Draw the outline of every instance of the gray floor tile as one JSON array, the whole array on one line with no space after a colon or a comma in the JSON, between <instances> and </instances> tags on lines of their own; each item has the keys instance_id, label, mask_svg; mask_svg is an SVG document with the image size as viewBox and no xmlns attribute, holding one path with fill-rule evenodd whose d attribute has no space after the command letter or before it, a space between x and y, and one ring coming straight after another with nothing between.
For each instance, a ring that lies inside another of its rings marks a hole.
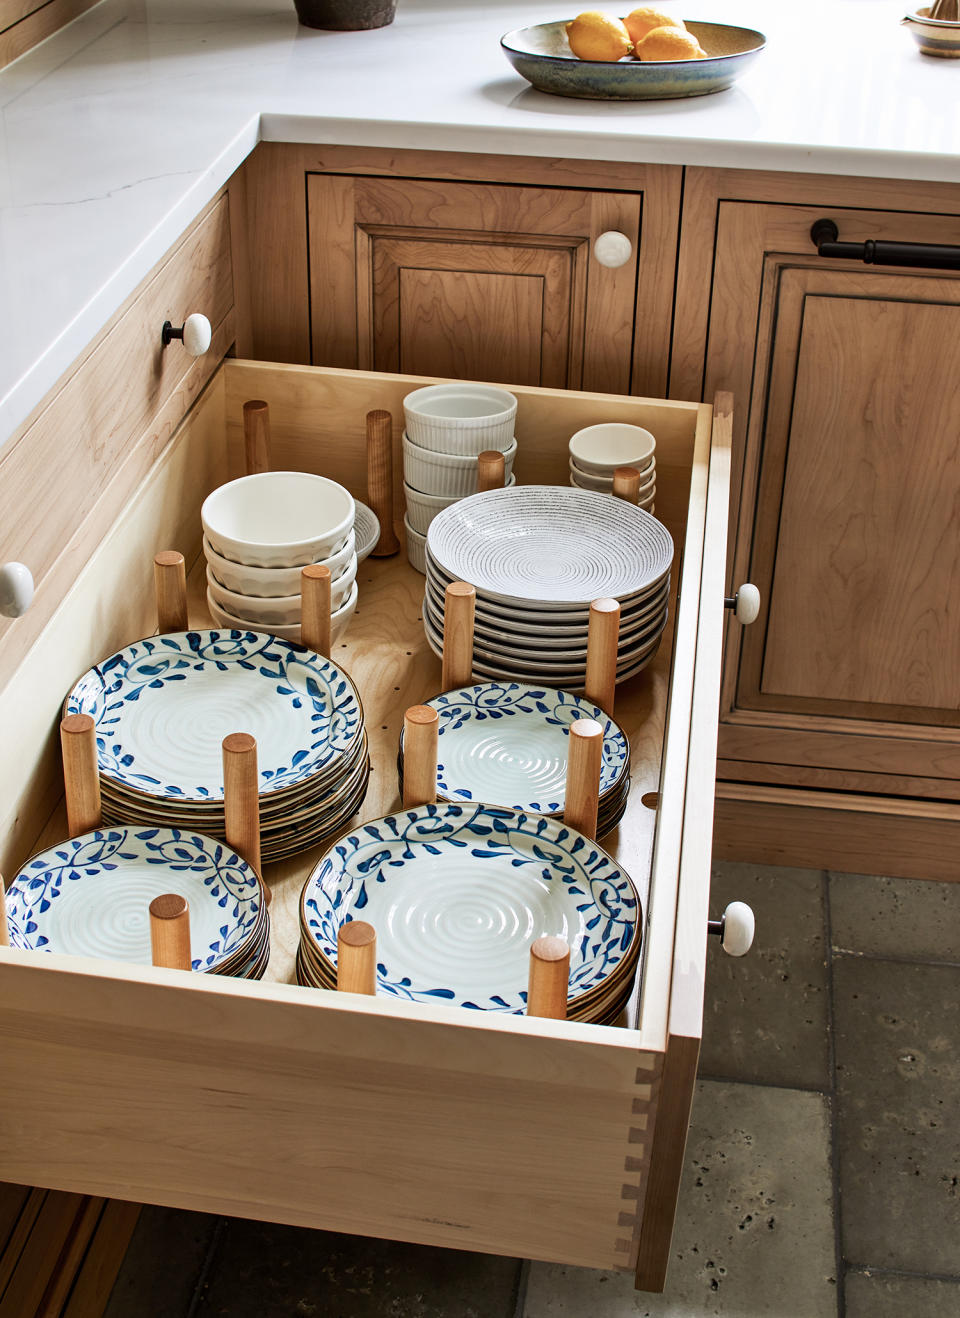
<instances>
[{"instance_id":1,"label":"gray floor tile","mask_svg":"<svg viewBox=\"0 0 960 1318\"><path fill-rule=\"evenodd\" d=\"M635 1292L632 1276L535 1263L531 1267L524 1318L771 1318L837 1318L828 1116L825 1098L816 1093L701 1081L696 1095L666 1290L662 1297Z\"/></svg>"},{"instance_id":2,"label":"gray floor tile","mask_svg":"<svg viewBox=\"0 0 960 1318\"><path fill-rule=\"evenodd\" d=\"M847 1274L845 1289L847 1318L956 1318L960 1311L960 1283L932 1279L851 1272Z\"/></svg>"},{"instance_id":3,"label":"gray floor tile","mask_svg":"<svg viewBox=\"0 0 960 1318\"><path fill-rule=\"evenodd\" d=\"M195 1318L514 1318L522 1264L518 1260L232 1219L227 1225Z\"/></svg>"},{"instance_id":4,"label":"gray floor tile","mask_svg":"<svg viewBox=\"0 0 960 1318\"><path fill-rule=\"evenodd\" d=\"M103 1318L184 1318L193 1297L218 1220L215 1216L147 1205L142 1211Z\"/></svg>"},{"instance_id":5,"label":"gray floor tile","mask_svg":"<svg viewBox=\"0 0 960 1318\"><path fill-rule=\"evenodd\" d=\"M753 907L757 934L751 951L742 959L727 956L716 937L709 940L700 1071L703 1076L826 1089L829 1085L827 1013L827 971L824 938L824 879L820 871L720 862L714 865L710 906L711 917L719 918L729 900L743 900Z\"/></svg>"},{"instance_id":6,"label":"gray floor tile","mask_svg":"<svg viewBox=\"0 0 960 1318\"><path fill-rule=\"evenodd\" d=\"M853 1264L953 1276L958 1266L960 1231L960 969L840 956L834 963L839 1160L844 1257Z\"/></svg>"},{"instance_id":7,"label":"gray floor tile","mask_svg":"<svg viewBox=\"0 0 960 1318\"><path fill-rule=\"evenodd\" d=\"M960 884L854 874L830 873L829 887L833 944L834 948L881 956L960 963Z\"/></svg>"}]
</instances>

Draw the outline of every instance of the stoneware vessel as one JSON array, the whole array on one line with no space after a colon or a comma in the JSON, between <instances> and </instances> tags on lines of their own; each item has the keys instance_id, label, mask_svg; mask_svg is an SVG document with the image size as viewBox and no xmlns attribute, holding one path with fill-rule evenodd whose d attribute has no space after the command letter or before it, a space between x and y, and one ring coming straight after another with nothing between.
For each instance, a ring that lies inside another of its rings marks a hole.
<instances>
[{"instance_id":1,"label":"stoneware vessel","mask_svg":"<svg viewBox=\"0 0 960 1318\"><path fill-rule=\"evenodd\" d=\"M295 7L300 25L327 30L359 30L383 27L393 22L396 9L396 0L295 0Z\"/></svg>"}]
</instances>

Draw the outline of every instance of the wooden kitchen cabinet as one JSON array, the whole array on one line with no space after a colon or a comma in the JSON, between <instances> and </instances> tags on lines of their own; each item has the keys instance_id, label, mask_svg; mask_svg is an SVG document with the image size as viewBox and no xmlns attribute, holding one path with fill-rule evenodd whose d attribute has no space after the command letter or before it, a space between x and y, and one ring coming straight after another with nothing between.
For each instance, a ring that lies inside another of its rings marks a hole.
<instances>
[{"instance_id":1,"label":"wooden kitchen cabinet","mask_svg":"<svg viewBox=\"0 0 960 1318\"><path fill-rule=\"evenodd\" d=\"M953 876L945 841L960 827L960 574L960 424L956 386L960 357L960 277L944 272L820 257L809 233L815 219L830 217L846 242L874 239L960 244L960 215L930 212L960 206L958 194L894 184L878 185L796 178L784 192L762 176L727 176L701 171L686 195L692 209L682 246L673 388L690 390L698 352L702 352L703 389L730 388L737 398L728 585L752 580L761 589L761 616L750 628L728 623L719 738L720 828L747 825L735 845L746 855L893 873ZM695 294L707 256L711 264L709 302Z\"/></svg>"},{"instance_id":2,"label":"wooden kitchen cabinet","mask_svg":"<svg viewBox=\"0 0 960 1318\"><path fill-rule=\"evenodd\" d=\"M361 151L262 144L246 166L248 232L251 252L270 251L270 263L251 261L252 354L258 358L573 389L665 395L682 171L668 167L608 165L410 152ZM592 245L607 230L625 234L633 250L624 264L612 269L598 262Z\"/></svg>"}]
</instances>

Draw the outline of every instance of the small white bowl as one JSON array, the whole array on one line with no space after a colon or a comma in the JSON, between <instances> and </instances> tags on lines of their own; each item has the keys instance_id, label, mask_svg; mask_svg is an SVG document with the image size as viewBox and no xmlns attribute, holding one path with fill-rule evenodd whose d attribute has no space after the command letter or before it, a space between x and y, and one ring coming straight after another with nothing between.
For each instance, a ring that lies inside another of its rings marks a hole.
<instances>
[{"instance_id":1,"label":"small white bowl","mask_svg":"<svg viewBox=\"0 0 960 1318\"><path fill-rule=\"evenodd\" d=\"M302 606L300 594L278 597L257 597L231 591L218 581L209 564L206 573L209 593L221 609L235 616L244 618L262 625L294 625L300 622ZM331 585L331 607L334 612L346 601L356 578L357 562L355 554L345 570Z\"/></svg>"},{"instance_id":2,"label":"small white bowl","mask_svg":"<svg viewBox=\"0 0 960 1318\"><path fill-rule=\"evenodd\" d=\"M407 556L410 565L418 572L426 576L426 536L416 532L405 515L404 520L406 535Z\"/></svg>"},{"instance_id":3,"label":"small white bowl","mask_svg":"<svg viewBox=\"0 0 960 1318\"><path fill-rule=\"evenodd\" d=\"M611 475L615 468L621 466L632 466L641 468L655 452L656 444L654 436L647 430L630 424L610 422L593 425L576 432L569 441L569 454L582 471L598 475Z\"/></svg>"},{"instance_id":4,"label":"small white bowl","mask_svg":"<svg viewBox=\"0 0 960 1318\"><path fill-rule=\"evenodd\" d=\"M301 567L279 568L261 568L234 562L217 553L204 535L203 548L207 562L218 582L227 589L246 596L275 598L292 595L300 591ZM332 581L336 581L348 567L355 556L359 558L355 544L354 532L350 531L337 553L318 561L330 569Z\"/></svg>"},{"instance_id":5,"label":"small white bowl","mask_svg":"<svg viewBox=\"0 0 960 1318\"><path fill-rule=\"evenodd\" d=\"M213 549L226 559L259 567L292 567L320 561L332 554L353 525L355 509L353 497L343 486L327 478L307 473L278 471L251 474L218 487L205 500L200 511L203 528Z\"/></svg>"},{"instance_id":6,"label":"small white bowl","mask_svg":"<svg viewBox=\"0 0 960 1318\"><path fill-rule=\"evenodd\" d=\"M446 454L422 448L405 433L403 437L404 477L405 483L421 493L457 498L476 493L478 484L478 465L476 456ZM509 448L504 450L505 480L510 478L518 443L513 439Z\"/></svg>"},{"instance_id":7,"label":"small white bowl","mask_svg":"<svg viewBox=\"0 0 960 1318\"><path fill-rule=\"evenodd\" d=\"M459 381L417 389L404 398L406 432L415 443L426 449L448 454L475 457L484 451L494 449L506 452L513 440L517 401L508 391L490 386Z\"/></svg>"},{"instance_id":8,"label":"small white bowl","mask_svg":"<svg viewBox=\"0 0 960 1318\"><path fill-rule=\"evenodd\" d=\"M424 494L405 483L404 488L406 503L406 519L409 526L416 532L425 536L429 526L435 516L446 507L459 500L460 496ZM516 477L512 472L506 482L506 486L516 485Z\"/></svg>"},{"instance_id":9,"label":"small white bowl","mask_svg":"<svg viewBox=\"0 0 960 1318\"><path fill-rule=\"evenodd\" d=\"M654 499L656 492L656 486L654 484L641 491L637 506L652 512ZM574 487L583 489L592 488L583 485L575 474L571 474L569 484ZM598 492L612 493L612 486L608 486Z\"/></svg>"},{"instance_id":10,"label":"small white bowl","mask_svg":"<svg viewBox=\"0 0 960 1318\"><path fill-rule=\"evenodd\" d=\"M571 461L569 465L570 474L576 484L581 488L604 492L612 490L613 482L613 475L605 476L600 476L584 472ZM646 490L655 485L656 473L655 464L651 464L642 475L640 488L641 498Z\"/></svg>"},{"instance_id":11,"label":"small white bowl","mask_svg":"<svg viewBox=\"0 0 960 1318\"><path fill-rule=\"evenodd\" d=\"M220 607L212 597L208 588L207 597L207 606L215 625L222 628L266 632L286 640L300 642L300 624L290 625L273 625L266 627L235 616ZM346 601L339 610L331 614L331 643L339 640L356 608L358 596L358 588L355 582Z\"/></svg>"}]
</instances>

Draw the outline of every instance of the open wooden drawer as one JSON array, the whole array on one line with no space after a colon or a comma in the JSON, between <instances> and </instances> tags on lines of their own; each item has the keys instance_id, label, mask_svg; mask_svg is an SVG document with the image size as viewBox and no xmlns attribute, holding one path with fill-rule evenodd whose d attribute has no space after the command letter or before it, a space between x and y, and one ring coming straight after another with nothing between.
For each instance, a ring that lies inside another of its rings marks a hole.
<instances>
[{"instance_id":1,"label":"open wooden drawer","mask_svg":"<svg viewBox=\"0 0 960 1318\"><path fill-rule=\"evenodd\" d=\"M595 1267L635 1270L640 1287L663 1286L698 1052L702 1013L726 546L730 413L704 405L518 388L519 481L565 484L568 435L599 417L637 421L658 436L657 511L675 536L677 599L656 663L618 690L618 716L632 737L633 787L627 817L607 845L630 870L646 905L642 979L621 1028L462 1012L302 989L291 983L300 886L320 851L266 870L274 892L271 982L255 983L0 949L0 1090L7 1130L0 1147L0 1179L120 1198ZM400 427L402 397L420 379L226 360L0 696L0 724L4 729L2 864L10 875L35 846L62 837L55 731L62 695L85 666L150 629L152 554L172 545L197 563L200 547L199 504L208 490L241 470L241 402L262 397L270 403L275 466L321 471L365 496L364 417L369 408L389 407ZM418 614L424 584L401 556L360 566L360 609L335 657L353 673L364 702L374 770L362 818L383 814L397 804L395 750L403 709L437 691L440 665L427 648ZM206 623L198 561L191 623Z\"/></svg>"}]
</instances>

